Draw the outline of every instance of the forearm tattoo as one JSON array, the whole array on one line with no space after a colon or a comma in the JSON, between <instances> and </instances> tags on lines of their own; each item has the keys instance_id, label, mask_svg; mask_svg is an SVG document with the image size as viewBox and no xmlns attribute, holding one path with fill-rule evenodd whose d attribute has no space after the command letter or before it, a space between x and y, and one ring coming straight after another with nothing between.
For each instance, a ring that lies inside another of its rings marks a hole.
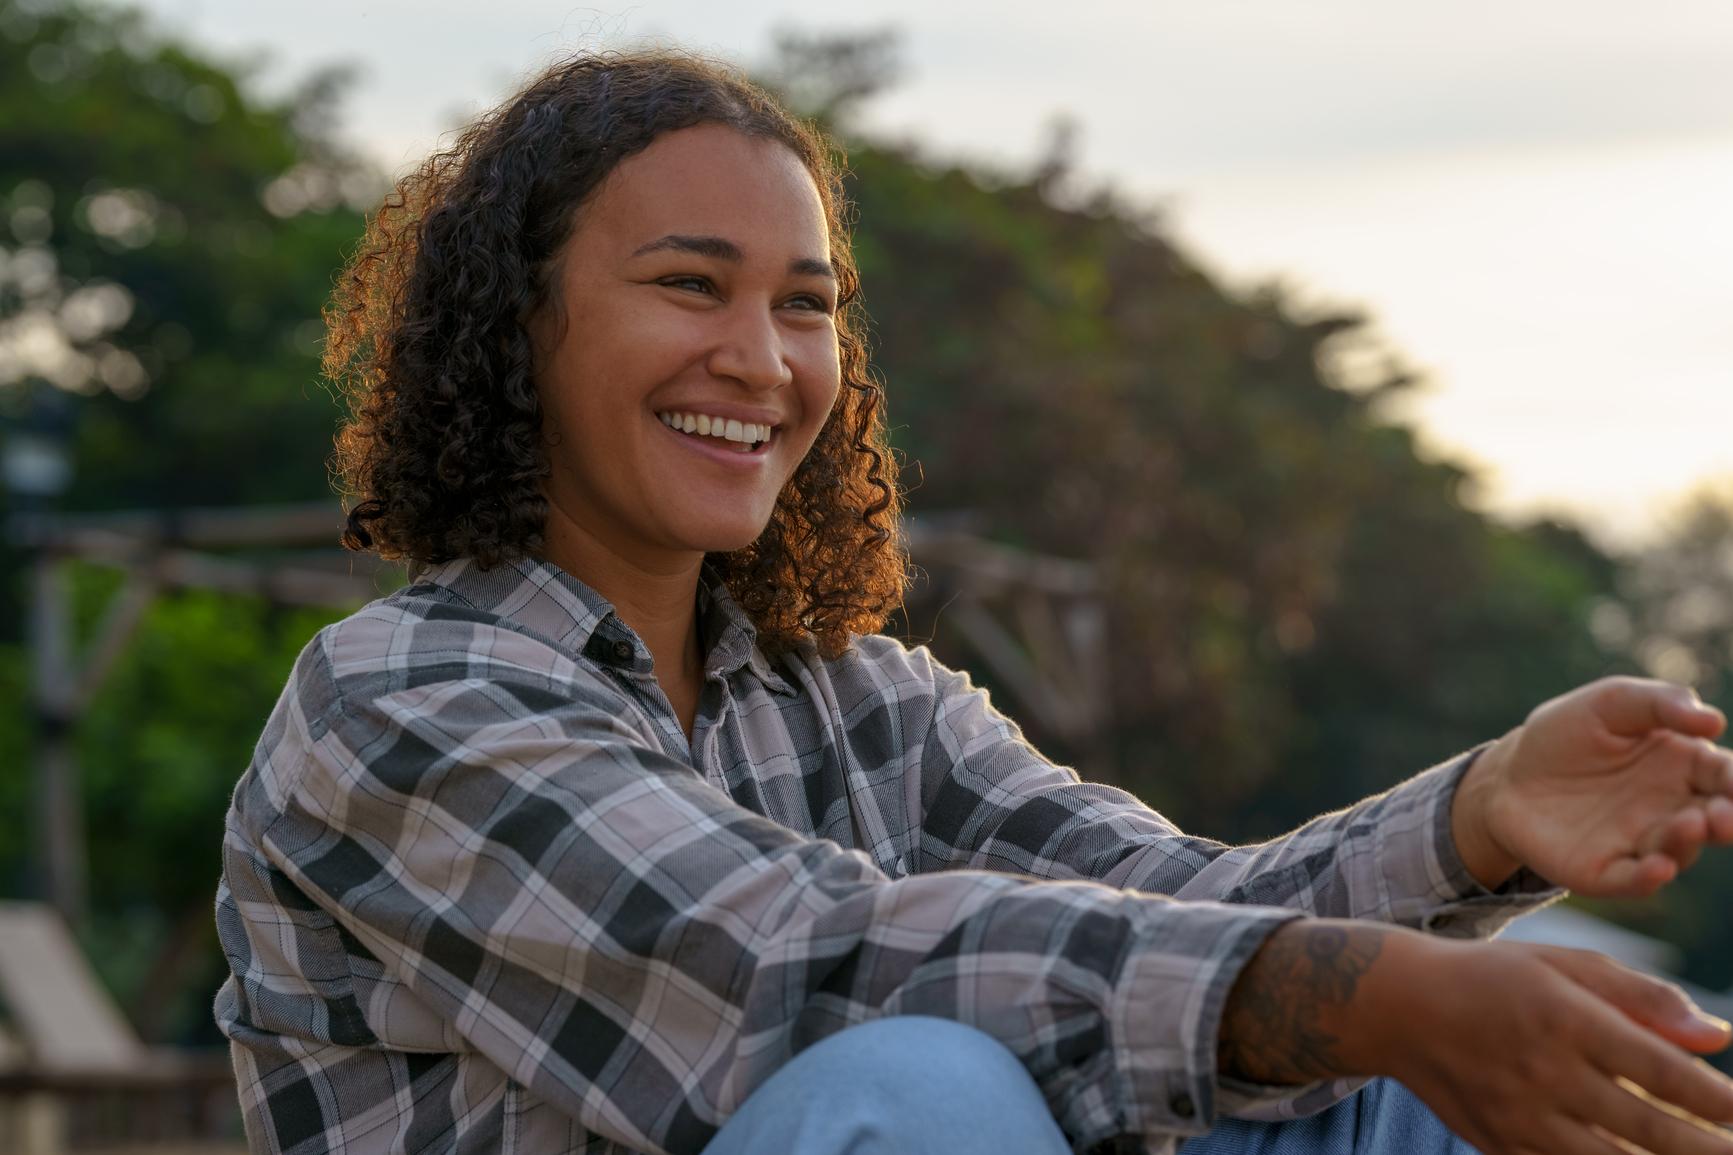
<instances>
[{"instance_id":1,"label":"forearm tattoo","mask_svg":"<svg viewBox=\"0 0 1733 1155\"><path fill-rule=\"evenodd\" d=\"M1294 922L1269 937L1239 977L1229 997L1219 1037L1219 1068L1223 1074L1266 1084L1297 1084L1345 1074L1337 1048L1341 1040L1329 1027L1353 999L1359 983L1381 950L1385 929L1376 927L1344 927L1339 924Z\"/></svg>"}]
</instances>

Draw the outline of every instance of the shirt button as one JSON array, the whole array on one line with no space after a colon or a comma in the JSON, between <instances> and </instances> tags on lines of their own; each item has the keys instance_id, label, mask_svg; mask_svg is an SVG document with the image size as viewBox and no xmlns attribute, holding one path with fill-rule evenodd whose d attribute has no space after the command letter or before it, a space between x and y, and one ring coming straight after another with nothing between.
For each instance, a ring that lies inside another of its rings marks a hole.
<instances>
[{"instance_id":1,"label":"shirt button","mask_svg":"<svg viewBox=\"0 0 1733 1155\"><path fill-rule=\"evenodd\" d=\"M1182 1092L1173 1096L1170 1100L1169 1105L1175 1116L1184 1119L1192 1118L1197 1111L1193 1100L1190 1095Z\"/></svg>"},{"instance_id":2,"label":"shirt button","mask_svg":"<svg viewBox=\"0 0 1733 1155\"><path fill-rule=\"evenodd\" d=\"M633 649L630 643L625 641L618 641L613 644L613 654L616 660L623 662L629 662L633 656Z\"/></svg>"}]
</instances>

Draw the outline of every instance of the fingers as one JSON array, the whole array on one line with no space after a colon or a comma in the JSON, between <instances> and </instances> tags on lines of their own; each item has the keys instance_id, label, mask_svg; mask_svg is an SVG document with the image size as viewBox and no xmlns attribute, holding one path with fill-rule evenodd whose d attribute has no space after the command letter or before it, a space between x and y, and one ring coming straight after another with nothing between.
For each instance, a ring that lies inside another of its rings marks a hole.
<instances>
[{"instance_id":1,"label":"fingers","mask_svg":"<svg viewBox=\"0 0 1733 1155\"><path fill-rule=\"evenodd\" d=\"M1622 1012L1632 1023L1678 1045L1701 1053L1722 1050L1733 1035L1733 1026L1701 1010L1678 985L1637 972L1599 953L1565 948L1549 948L1542 954L1548 963L1601 1000Z\"/></svg>"},{"instance_id":2,"label":"fingers","mask_svg":"<svg viewBox=\"0 0 1733 1155\"><path fill-rule=\"evenodd\" d=\"M1686 688L1689 696L1683 702L1670 697L1661 712L1668 725L1682 732L1708 739L1718 738L1725 730L1727 725L1726 716L1717 708L1701 701L1693 690Z\"/></svg>"},{"instance_id":3,"label":"fingers","mask_svg":"<svg viewBox=\"0 0 1733 1155\"><path fill-rule=\"evenodd\" d=\"M1648 838L1644 840L1643 851L1649 853L1660 853L1674 860L1682 871L1694 863L1711 832L1709 818L1701 802L1694 800L1669 818Z\"/></svg>"},{"instance_id":4,"label":"fingers","mask_svg":"<svg viewBox=\"0 0 1733 1155\"><path fill-rule=\"evenodd\" d=\"M1588 1058L1609 1075L1620 1075L1656 1098L1696 1117L1721 1122L1733 1119L1733 1083L1703 1061L1689 1058L1654 1035L1632 1027L1601 1033L1598 1049ZM1643 1137L1613 1126L1614 1130L1644 1146Z\"/></svg>"},{"instance_id":5,"label":"fingers","mask_svg":"<svg viewBox=\"0 0 1733 1155\"><path fill-rule=\"evenodd\" d=\"M1699 794L1707 796L1720 796L1733 795L1733 753L1704 739L1692 741L1692 759L1688 773L1691 789Z\"/></svg>"},{"instance_id":6,"label":"fingers","mask_svg":"<svg viewBox=\"0 0 1733 1155\"><path fill-rule=\"evenodd\" d=\"M1591 1131L1608 1144L1611 1150L1619 1152L1623 1155L1652 1155L1628 1141L1611 1134L1602 1129L1591 1125Z\"/></svg>"},{"instance_id":7,"label":"fingers","mask_svg":"<svg viewBox=\"0 0 1733 1155\"><path fill-rule=\"evenodd\" d=\"M1657 824L1639 842L1635 852L1618 871L1619 879L1639 893L1642 886L1663 884L1670 879L1658 864L1643 865L1644 858L1658 854L1672 859L1681 873L1696 862L1704 846L1733 844L1733 754L1703 739L1667 734L1663 743L1677 758L1688 759L1686 781L1693 797L1683 800L1680 808Z\"/></svg>"},{"instance_id":8,"label":"fingers","mask_svg":"<svg viewBox=\"0 0 1733 1155\"><path fill-rule=\"evenodd\" d=\"M1711 721L1703 736L1712 739L1717 739L1726 732L1728 722L1727 715L1715 707L1706 704L1702 706L1702 711L1707 714Z\"/></svg>"},{"instance_id":9,"label":"fingers","mask_svg":"<svg viewBox=\"0 0 1733 1155\"><path fill-rule=\"evenodd\" d=\"M1709 738L1717 737L1726 727L1726 718L1715 708L1702 703L1691 688L1650 679L1616 677L1604 679L1597 684L1596 701L1597 710L1608 729L1616 735L1637 737L1656 729L1672 729L1688 735Z\"/></svg>"},{"instance_id":10,"label":"fingers","mask_svg":"<svg viewBox=\"0 0 1733 1155\"><path fill-rule=\"evenodd\" d=\"M1700 1013L1680 988L1628 969L1599 954L1562 948L1510 943L1502 958L1526 955L1529 961L1508 971L1512 1031L1492 1031L1503 1045L1492 1048L1469 1046L1472 1057L1440 1052L1435 1063L1420 1063L1400 1076L1434 1108L1453 1130L1491 1152L1559 1155L1607 1155L1635 1151L1642 1155L1733 1155L1733 1139L1703 1122L1733 1120L1733 1082L1679 1048L1714 1050L1726 1045L1732 1027ZM1473 1026L1445 1033L1455 1043L1485 1042L1484 1032Z\"/></svg>"},{"instance_id":11,"label":"fingers","mask_svg":"<svg viewBox=\"0 0 1733 1155\"><path fill-rule=\"evenodd\" d=\"M1675 1152L1679 1155L1726 1155L1733 1150L1733 1142L1699 1119L1682 1116L1668 1104L1651 1096L1635 1083L1622 1079L1609 1092L1584 1103L1584 1120L1644 1152Z\"/></svg>"},{"instance_id":12,"label":"fingers","mask_svg":"<svg viewBox=\"0 0 1733 1155\"><path fill-rule=\"evenodd\" d=\"M1606 866L1593 893L1598 897L1619 898L1641 898L1650 896L1677 876L1681 867L1680 863L1668 855L1658 852L1616 858Z\"/></svg>"},{"instance_id":13,"label":"fingers","mask_svg":"<svg viewBox=\"0 0 1733 1155\"><path fill-rule=\"evenodd\" d=\"M1733 1120L1733 1083L1699 1059L1688 1057L1659 1037L1628 1023L1612 1023L1591 1038L1588 1059L1609 1075L1626 1078L1658 1100L1704 1120L1722 1122ZM1608 1096L1601 1111L1594 1112L1590 1119L1652 1150L1670 1150L1645 1143L1645 1132L1629 1129L1635 1120L1638 1127L1659 1127L1659 1123ZM1644 1104L1645 1110L1654 1111L1652 1106Z\"/></svg>"},{"instance_id":14,"label":"fingers","mask_svg":"<svg viewBox=\"0 0 1733 1155\"><path fill-rule=\"evenodd\" d=\"M1716 1037L1718 1047L1726 1043L1728 1027L1724 1022L1712 1030L1682 990L1593 957L1579 960L1613 995L1608 999L1625 1011L1632 1023L1595 1032L1584 1056L1614 1081L1612 1087L1580 1099L1580 1117L1594 1128L1603 1130L1619 1149L1692 1155L1728 1155L1733 1152L1733 1140L1707 1123L1733 1120L1733 1083L1700 1060L1687 1058L1657 1035L1642 1031L1639 1024L1676 1026L1680 1017L1699 1021L1705 1037Z\"/></svg>"},{"instance_id":15,"label":"fingers","mask_svg":"<svg viewBox=\"0 0 1733 1155\"><path fill-rule=\"evenodd\" d=\"M1702 804L1711 833L1711 839L1718 844L1727 844L1733 841L1733 799L1723 796L1708 799Z\"/></svg>"}]
</instances>

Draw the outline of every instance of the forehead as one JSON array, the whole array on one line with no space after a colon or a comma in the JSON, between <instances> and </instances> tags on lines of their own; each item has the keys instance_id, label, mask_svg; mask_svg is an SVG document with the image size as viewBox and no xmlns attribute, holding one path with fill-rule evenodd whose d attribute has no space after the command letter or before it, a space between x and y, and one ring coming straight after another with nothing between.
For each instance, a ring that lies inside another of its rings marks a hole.
<instances>
[{"instance_id":1,"label":"forehead","mask_svg":"<svg viewBox=\"0 0 1733 1155\"><path fill-rule=\"evenodd\" d=\"M713 235L736 241L751 257L756 249L771 257L829 257L828 234L820 192L799 157L780 141L746 135L728 127L712 123L666 133L616 167L579 213L572 241L579 246L629 251L668 234Z\"/></svg>"}]
</instances>

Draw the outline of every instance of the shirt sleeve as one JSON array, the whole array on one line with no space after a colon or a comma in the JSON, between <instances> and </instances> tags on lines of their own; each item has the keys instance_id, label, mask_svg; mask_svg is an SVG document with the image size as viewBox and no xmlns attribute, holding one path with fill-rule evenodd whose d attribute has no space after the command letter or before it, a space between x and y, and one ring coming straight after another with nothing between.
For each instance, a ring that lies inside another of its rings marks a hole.
<instances>
[{"instance_id":1,"label":"shirt sleeve","mask_svg":"<svg viewBox=\"0 0 1733 1155\"><path fill-rule=\"evenodd\" d=\"M1045 760L965 673L947 669L922 647L907 652L915 682L931 681L932 724L910 762L919 768L919 870L983 869L1009 871L1045 879L1084 879L1179 899L1289 909L1320 917L1374 920L1449 937L1490 938L1516 917L1560 898L1566 893L1525 867L1493 892L1479 883L1464 865L1451 834L1450 809L1457 789L1481 747L1468 751L1345 809L1319 816L1289 834L1260 844L1235 847L1188 835L1125 790L1081 781L1074 770ZM1206 1123L1218 1113L1273 1122L1317 1113L1359 1089L1368 1080L1346 1077L1297 1086L1258 1085L1216 1073ZM1217 1012L1198 1021L1205 1052L1213 1058L1221 1022L1219 1009L1239 969L1218 974Z\"/></svg>"},{"instance_id":2,"label":"shirt sleeve","mask_svg":"<svg viewBox=\"0 0 1733 1155\"><path fill-rule=\"evenodd\" d=\"M1042 878L1090 880L1179 898L1289 907L1321 917L1375 920L1452 937L1490 937L1513 919L1565 894L1526 867L1493 892L1476 881L1463 862L1451 834L1451 806L1457 789L1483 745L1426 770L1389 790L1310 821L1283 837L1237 848L1185 833L1124 789L1081 781L1075 770L1050 763L1025 741L1015 724L992 707L986 692L918 648L909 655L933 682L931 728L915 758L921 773L921 869L975 868L1013 871Z\"/></svg>"},{"instance_id":3,"label":"shirt sleeve","mask_svg":"<svg viewBox=\"0 0 1733 1155\"><path fill-rule=\"evenodd\" d=\"M893 1013L938 1015L981 1028L1020 1057L1079 1151L1120 1133L1144 1136L1156 1151L1206 1128L1214 1110L1216 1027L1231 980L1269 933L1298 912L1212 902L1187 903L1083 881L1055 882L969 869L891 880L863 853L801 835L737 805L686 766L654 749L601 680L539 657L511 659L528 642L503 634L406 670L363 692L342 689L308 727L306 754L269 785L271 813L259 834L260 852L450 1028L446 1036L474 1050L590 1130L642 1151L696 1154L756 1087L800 1049L850 1024Z\"/></svg>"}]
</instances>

